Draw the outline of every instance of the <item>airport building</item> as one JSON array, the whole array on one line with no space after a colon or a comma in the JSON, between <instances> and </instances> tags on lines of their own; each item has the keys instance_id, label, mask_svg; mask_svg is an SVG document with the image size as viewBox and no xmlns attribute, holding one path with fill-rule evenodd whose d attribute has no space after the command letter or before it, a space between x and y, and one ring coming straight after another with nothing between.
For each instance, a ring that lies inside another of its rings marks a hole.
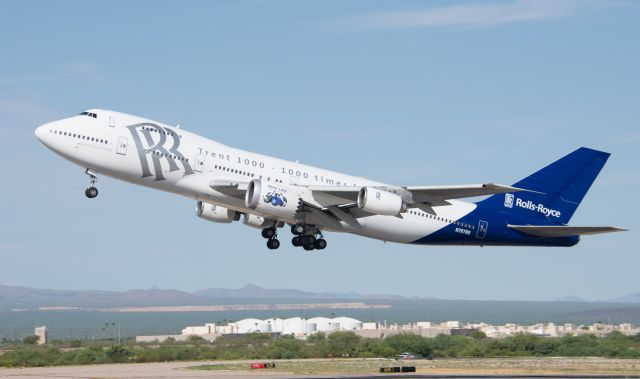
<instances>
[{"instance_id":1,"label":"airport building","mask_svg":"<svg viewBox=\"0 0 640 379\"><path fill-rule=\"evenodd\" d=\"M274 318L264 320L250 318L221 325L214 323L208 323L202 326L189 326L184 328L180 335L136 336L136 342L162 342L170 338L179 341L186 341L192 336L198 336L211 341L217 338L253 333L270 333L276 335L292 335L303 340L310 335L321 332L327 334L337 331L351 331L360 336L370 338L382 338L401 333L410 333L420 335L424 337L435 337L442 334L447 335L468 335L475 331L481 331L491 338L503 338L523 333L549 337L560 337L566 335L577 335L590 334L598 336L604 336L614 331L618 331L626 335L634 335L640 333L640 327L627 323L616 325L598 323L590 325L585 325L542 323L531 325L523 325L512 323L501 325L493 325L486 323L465 323L457 321L435 322L425 321L403 324L392 323L364 322L348 317L338 317L334 318L318 317L311 318L294 317L286 319Z\"/></svg>"},{"instance_id":2,"label":"airport building","mask_svg":"<svg viewBox=\"0 0 640 379\"><path fill-rule=\"evenodd\" d=\"M48 342L48 331L46 326L39 326L41 327L36 327L34 331L34 335L38 337L38 344L41 345L46 345Z\"/></svg>"}]
</instances>

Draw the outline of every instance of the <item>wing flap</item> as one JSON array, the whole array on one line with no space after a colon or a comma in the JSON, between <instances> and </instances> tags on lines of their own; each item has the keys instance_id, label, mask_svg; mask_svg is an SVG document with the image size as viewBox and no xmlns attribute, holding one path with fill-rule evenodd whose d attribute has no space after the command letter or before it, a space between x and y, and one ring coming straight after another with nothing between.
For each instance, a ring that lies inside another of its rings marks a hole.
<instances>
[{"instance_id":1,"label":"wing flap","mask_svg":"<svg viewBox=\"0 0 640 379\"><path fill-rule=\"evenodd\" d=\"M505 185L490 183L484 184L461 185L447 186L415 186L405 187L406 190L412 193L414 202L424 202L439 206L438 201L442 202L443 200L483 196L513 192L535 192L526 189Z\"/></svg>"},{"instance_id":2,"label":"wing flap","mask_svg":"<svg viewBox=\"0 0 640 379\"><path fill-rule=\"evenodd\" d=\"M600 234L614 232L626 231L627 229L609 226L542 226L520 225L506 225L510 228L532 236L552 238L555 237L566 237L584 235Z\"/></svg>"}]
</instances>

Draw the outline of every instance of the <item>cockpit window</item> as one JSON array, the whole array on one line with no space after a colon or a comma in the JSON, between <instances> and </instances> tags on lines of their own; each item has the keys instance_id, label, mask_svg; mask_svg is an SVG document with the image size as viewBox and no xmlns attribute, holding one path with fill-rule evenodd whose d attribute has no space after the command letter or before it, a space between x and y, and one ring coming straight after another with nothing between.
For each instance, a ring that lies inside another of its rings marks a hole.
<instances>
[{"instance_id":1,"label":"cockpit window","mask_svg":"<svg viewBox=\"0 0 640 379\"><path fill-rule=\"evenodd\" d=\"M86 112L86 111L81 113L78 115L83 115L95 118L97 118L97 114L96 113Z\"/></svg>"}]
</instances>

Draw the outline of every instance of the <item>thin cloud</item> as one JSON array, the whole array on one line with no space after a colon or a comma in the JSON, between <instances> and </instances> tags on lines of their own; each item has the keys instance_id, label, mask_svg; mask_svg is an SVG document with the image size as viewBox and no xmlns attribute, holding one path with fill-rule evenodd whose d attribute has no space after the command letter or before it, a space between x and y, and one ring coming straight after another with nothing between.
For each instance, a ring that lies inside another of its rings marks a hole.
<instances>
[{"instance_id":1,"label":"thin cloud","mask_svg":"<svg viewBox=\"0 0 640 379\"><path fill-rule=\"evenodd\" d=\"M357 15L340 20L339 24L346 29L361 30L420 28L451 27L488 27L514 23L553 19L568 17L582 11L591 11L603 8L629 4L625 2L595 0L591 1L565 0L517 0L509 2L488 2L413 10L380 12Z\"/></svg>"}]
</instances>

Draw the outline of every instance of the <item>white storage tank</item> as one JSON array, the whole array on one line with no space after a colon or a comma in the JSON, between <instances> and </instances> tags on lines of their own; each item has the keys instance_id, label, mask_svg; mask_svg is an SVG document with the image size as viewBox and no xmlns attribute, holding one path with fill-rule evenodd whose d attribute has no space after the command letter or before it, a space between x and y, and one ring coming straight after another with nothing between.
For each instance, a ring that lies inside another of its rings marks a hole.
<instances>
[{"instance_id":1,"label":"white storage tank","mask_svg":"<svg viewBox=\"0 0 640 379\"><path fill-rule=\"evenodd\" d=\"M303 325L304 329L304 333L305 335L309 335L315 333L316 331L316 324L311 322L308 321L310 320L304 320Z\"/></svg>"},{"instance_id":2,"label":"white storage tank","mask_svg":"<svg viewBox=\"0 0 640 379\"><path fill-rule=\"evenodd\" d=\"M321 332L325 333L330 332L334 330L334 324L332 319L324 317L315 317L307 320L307 323L311 323L315 325L315 332Z\"/></svg>"},{"instance_id":3,"label":"white storage tank","mask_svg":"<svg viewBox=\"0 0 640 379\"><path fill-rule=\"evenodd\" d=\"M237 333L242 334L246 333L263 332L267 332L267 327L264 321L258 319L252 318L244 319L237 322Z\"/></svg>"},{"instance_id":4,"label":"white storage tank","mask_svg":"<svg viewBox=\"0 0 640 379\"><path fill-rule=\"evenodd\" d=\"M275 333L281 333L283 332L284 324L284 320L280 318L271 318L264 320L264 322L267 326L268 330L268 332Z\"/></svg>"},{"instance_id":5,"label":"white storage tank","mask_svg":"<svg viewBox=\"0 0 640 379\"><path fill-rule=\"evenodd\" d=\"M284 324L282 333L285 334L301 335L305 333L305 327L304 325L306 320L305 320L300 317L289 318L284 320Z\"/></svg>"},{"instance_id":6,"label":"white storage tank","mask_svg":"<svg viewBox=\"0 0 640 379\"><path fill-rule=\"evenodd\" d=\"M362 328L362 322L358 320L352 318L346 317L338 317L333 319L333 321L336 330L348 331L353 330L357 330Z\"/></svg>"}]
</instances>

